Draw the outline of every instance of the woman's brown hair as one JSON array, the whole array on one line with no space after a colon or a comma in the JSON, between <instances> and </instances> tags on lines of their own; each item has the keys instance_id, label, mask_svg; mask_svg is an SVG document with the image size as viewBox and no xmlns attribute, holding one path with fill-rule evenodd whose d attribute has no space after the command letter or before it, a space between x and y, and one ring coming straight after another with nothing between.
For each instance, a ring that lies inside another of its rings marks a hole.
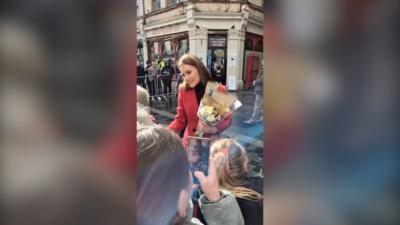
<instances>
[{"instance_id":1,"label":"woman's brown hair","mask_svg":"<svg viewBox=\"0 0 400 225\"><path fill-rule=\"evenodd\" d=\"M209 72L206 67L200 59L196 55L190 54L185 54L179 59L178 63L178 67L180 67L184 64L185 65L189 65L195 67L198 71L198 73L200 77L200 81L205 87L207 83L207 82L212 80ZM180 86L180 88L186 89L190 89L190 86L184 81L183 81ZM182 71L181 71L182 73L184 72Z\"/></svg>"},{"instance_id":2,"label":"woman's brown hair","mask_svg":"<svg viewBox=\"0 0 400 225\"><path fill-rule=\"evenodd\" d=\"M255 191L248 188L243 187L245 184L247 176L247 170L248 158L247 153L243 147L238 143L231 139L222 139L213 143L211 147L211 158L215 159L217 172L220 187L233 193L237 198L241 198L253 201L258 201L262 199L262 195Z\"/></svg>"}]
</instances>

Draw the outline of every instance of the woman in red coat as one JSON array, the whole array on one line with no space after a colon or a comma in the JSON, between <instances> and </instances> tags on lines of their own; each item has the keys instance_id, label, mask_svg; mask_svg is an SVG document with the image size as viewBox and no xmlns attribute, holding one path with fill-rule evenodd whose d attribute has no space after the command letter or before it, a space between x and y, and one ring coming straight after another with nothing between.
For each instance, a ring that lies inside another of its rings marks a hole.
<instances>
[{"instance_id":1,"label":"woman in red coat","mask_svg":"<svg viewBox=\"0 0 400 225\"><path fill-rule=\"evenodd\" d=\"M194 136L197 128L206 136L218 134L227 128L233 122L230 116L226 118L216 126L209 126L199 122L199 119L197 115L199 104L205 92L205 89L208 81L211 81L211 76L207 69L200 59L196 56L191 54L185 54L180 59L178 65L183 77L183 81L179 88L177 114L175 118L168 127L172 130L178 133L185 129L183 140L184 146L187 146L187 140L188 136Z\"/></svg>"}]
</instances>

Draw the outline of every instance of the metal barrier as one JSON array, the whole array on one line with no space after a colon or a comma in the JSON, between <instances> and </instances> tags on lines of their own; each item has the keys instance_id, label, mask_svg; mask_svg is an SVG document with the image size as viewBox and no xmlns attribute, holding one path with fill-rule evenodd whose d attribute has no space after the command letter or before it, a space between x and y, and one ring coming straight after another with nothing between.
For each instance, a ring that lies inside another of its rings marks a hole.
<instances>
[{"instance_id":1,"label":"metal barrier","mask_svg":"<svg viewBox=\"0 0 400 225\"><path fill-rule=\"evenodd\" d=\"M138 76L137 79L137 84L141 86L147 90L150 96L150 100L151 104L155 104L155 103L164 101L167 102L172 100L176 100L178 83L176 79L173 79L173 76L169 74L161 74L163 75L158 75Z\"/></svg>"}]
</instances>

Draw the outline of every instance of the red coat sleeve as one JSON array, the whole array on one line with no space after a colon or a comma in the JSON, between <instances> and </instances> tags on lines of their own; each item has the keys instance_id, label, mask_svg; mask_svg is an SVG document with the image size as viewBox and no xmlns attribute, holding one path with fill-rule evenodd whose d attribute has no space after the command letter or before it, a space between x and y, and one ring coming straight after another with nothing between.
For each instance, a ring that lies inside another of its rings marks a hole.
<instances>
[{"instance_id":1,"label":"red coat sleeve","mask_svg":"<svg viewBox=\"0 0 400 225\"><path fill-rule=\"evenodd\" d=\"M183 106L183 100L182 91L184 90L180 90L178 94L178 100L177 113L174 120L169 124L168 128L178 133L182 131L186 126L187 122L186 117L187 119L186 113Z\"/></svg>"},{"instance_id":2,"label":"red coat sleeve","mask_svg":"<svg viewBox=\"0 0 400 225\"><path fill-rule=\"evenodd\" d=\"M217 132L218 133L220 133L230 126L232 123L232 116L230 115L228 116L222 121L217 125L216 124Z\"/></svg>"}]
</instances>

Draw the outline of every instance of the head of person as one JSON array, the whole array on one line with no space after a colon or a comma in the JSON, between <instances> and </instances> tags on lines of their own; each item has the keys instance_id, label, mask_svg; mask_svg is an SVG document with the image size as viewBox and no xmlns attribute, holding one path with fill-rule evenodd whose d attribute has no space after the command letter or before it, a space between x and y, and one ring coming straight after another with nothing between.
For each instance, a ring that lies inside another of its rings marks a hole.
<instances>
[{"instance_id":1,"label":"head of person","mask_svg":"<svg viewBox=\"0 0 400 225\"><path fill-rule=\"evenodd\" d=\"M149 95L148 91L139 85L137 85L137 103L139 103L147 107L150 105L149 99Z\"/></svg>"},{"instance_id":2,"label":"head of person","mask_svg":"<svg viewBox=\"0 0 400 225\"><path fill-rule=\"evenodd\" d=\"M244 148L238 143L231 139L221 139L213 143L211 147L211 157L215 160L218 176L222 185L227 188L234 187L242 185L244 180L247 176L247 171L248 157L246 152Z\"/></svg>"},{"instance_id":3,"label":"head of person","mask_svg":"<svg viewBox=\"0 0 400 225\"><path fill-rule=\"evenodd\" d=\"M221 188L232 192L236 197L243 198L250 200L260 200L261 195L256 192L249 189L243 187L246 181L248 174L248 165L249 159L246 151L243 146L238 143L232 139L221 139L216 141L211 145L210 150L210 156L214 159L216 166L217 173L219 180L219 184Z\"/></svg>"},{"instance_id":4,"label":"head of person","mask_svg":"<svg viewBox=\"0 0 400 225\"><path fill-rule=\"evenodd\" d=\"M2 200L4 204L5 224L12 225L28 224L33 225L67 225L71 224L78 225L94 224L99 225L122 225L132 219L132 214L135 210L132 203L133 193L133 186L131 182L121 178L118 173L102 170L90 163L80 155L56 150L40 153L28 158L22 157L14 158L13 162L19 165L18 169L14 169L7 177L7 184L3 186ZM27 180L27 176L33 178Z\"/></svg>"},{"instance_id":5,"label":"head of person","mask_svg":"<svg viewBox=\"0 0 400 225\"><path fill-rule=\"evenodd\" d=\"M137 110L136 114L137 118L137 127L144 126L152 125L154 124L153 117L149 112L148 108L145 106L139 103L137 103Z\"/></svg>"},{"instance_id":6,"label":"head of person","mask_svg":"<svg viewBox=\"0 0 400 225\"><path fill-rule=\"evenodd\" d=\"M175 224L175 222L181 220L185 215L190 198L191 190L191 176L189 170L189 164L186 151L180 139L177 135L166 128L158 125L144 126L137 129L137 181L138 185L137 194L137 219L139 225L148 225Z\"/></svg>"},{"instance_id":7,"label":"head of person","mask_svg":"<svg viewBox=\"0 0 400 225\"><path fill-rule=\"evenodd\" d=\"M192 54L184 54L180 59L178 63L179 70L180 70L183 78L183 82L180 86L181 88L186 89L194 88L197 84L202 83L205 87L207 83L207 82L211 80L211 76L205 65L203 63L198 57Z\"/></svg>"}]
</instances>

